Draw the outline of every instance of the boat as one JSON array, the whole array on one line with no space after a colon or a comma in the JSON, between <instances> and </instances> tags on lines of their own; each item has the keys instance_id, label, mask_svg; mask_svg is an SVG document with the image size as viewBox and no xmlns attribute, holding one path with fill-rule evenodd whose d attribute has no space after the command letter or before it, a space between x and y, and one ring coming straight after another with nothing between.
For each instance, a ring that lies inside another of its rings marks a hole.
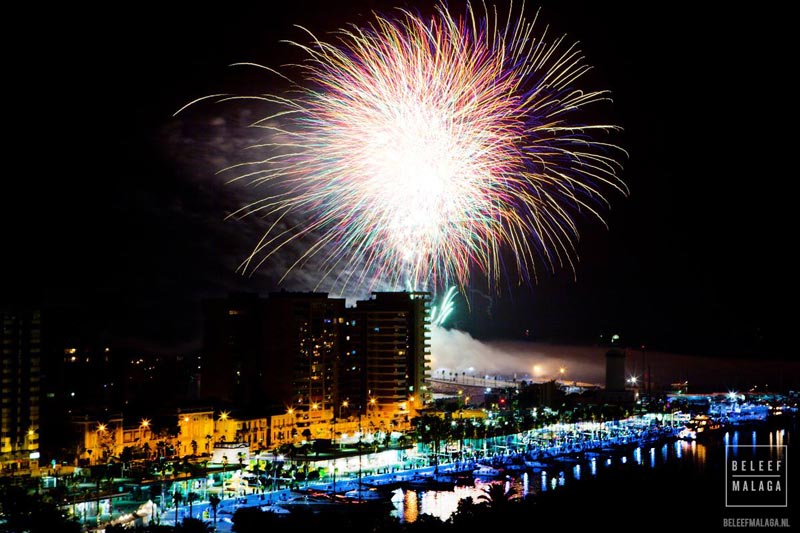
<instances>
[{"instance_id":1,"label":"boat","mask_svg":"<svg viewBox=\"0 0 800 533\"><path fill-rule=\"evenodd\" d=\"M348 500L378 503L383 502L387 503L390 502L392 496L392 492L381 491L374 487L370 487L362 486L362 487L345 492L343 497Z\"/></svg>"},{"instance_id":2,"label":"boat","mask_svg":"<svg viewBox=\"0 0 800 533\"><path fill-rule=\"evenodd\" d=\"M262 512L270 512L279 515L285 515L291 513L288 509L276 504L264 504L259 507Z\"/></svg>"},{"instance_id":3,"label":"boat","mask_svg":"<svg viewBox=\"0 0 800 533\"><path fill-rule=\"evenodd\" d=\"M285 499L282 496L280 501L275 504L291 512L304 511L318 511L333 508L341 504L332 496L322 492L311 491L305 492L297 492L293 491L291 495Z\"/></svg>"},{"instance_id":4,"label":"boat","mask_svg":"<svg viewBox=\"0 0 800 533\"><path fill-rule=\"evenodd\" d=\"M367 490L373 490L374 494L380 494L378 490L366 489L361 494L362 498L359 499L355 491L348 491L351 495L332 495L317 491L311 491L295 493L290 497L275 504L291 512L336 513L369 512L374 510L382 509L384 504L391 505L391 492L387 497L382 496L379 498L373 495L367 494Z\"/></svg>"},{"instance_id":5,"label":"boat","mask_svg":"<svg viewBox=\"0 0 800 533\"><path fill-rule=\"evenodd\" d=\"M689 421L683 429L678 432L678 437L685 440L695 440L704 438L717 431L722 429L723 425L719 420L716 420L706 415L697 415Z\"/></svg>"},{"instance_id":6,"label":"boat","mask_svg":"<svg viewBox=\"0 0 800 533\"><path fill-rule=\"evenodd\" d=\"M433 475L418 475L411 478L404 483L408 488L416 490L452 490L456 483L456 479L455 476L442 474L435 474Z\"/></svg>"},{"instance_id":7,"label":"boat","mask_svg":"<svg viewBox=\"0 0 800 533\"><path fill-rule=\"evenodd\" d=\"M497 479L505 477L505 471L502 469L487 465L476 465L479 467L473 470L473 474L475 477L486 478L490 478Z\"/></svg>"},{"instance_id":8,"label":"boat","mask_svg":"<svg viewBox=\"0 0 800 533\"><path fill-rule=\"evenodd\" d=\"M395 490L403 485L405 481L401 476L392 476L392 478L380 478L367 481L362 481L362 486L364 487L377 489L390 492Z\"/></svg>"},{"instance_id":9,"label":"boat","mask_svg":"<svg viewBox=\"0 0 800 533\"><path fill-rule=\"evenodd\" d=\"M546 469L548 466L548 464L540 461L534 460L530 460L526 459L524 462L526 467L527 468L534 471Z\"/></svg>"}]
</instances>

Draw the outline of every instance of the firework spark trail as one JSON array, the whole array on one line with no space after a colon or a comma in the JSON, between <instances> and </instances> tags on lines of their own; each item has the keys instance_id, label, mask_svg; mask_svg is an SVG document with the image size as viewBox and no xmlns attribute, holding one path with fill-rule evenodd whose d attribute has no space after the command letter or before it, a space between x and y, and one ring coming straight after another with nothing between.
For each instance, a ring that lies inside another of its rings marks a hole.
<instances>
[{"instance_id":1,"label":"firework spark trail","mask_svg":"<svg viewBox=\"0 0 800 533\"><path fill-rule=\"evenodd\" d=\"M253 125L268 130L274 140L254 147L267 151L266 157L223 170L254 184L272 183L271 195L242 208L234 216L261 214L272 224L241 268L255 270L267 259L293 243L311 241L287 272L321 257L322 278L333 275L337 284L385 282L418 290L453 284L466 288L474 267L483 272L493 286L509 270L516 271L519 281L534 279L539 261L550 270L574 266L578 214L589 213L598 217L608 204L601 193L609 188L628 194L617 174L622 149L593 139L592 134L616 128L572 121L581 107L609 98L605 91L583 91L573 86L589 69L576 45L568 45L562 36L548 43L546 29L540 36L522 16L502 20L486 11L482 16L469 7L464 15L456 18L441 4L429 19L400 9L397 17L378 16L367 26L339 30L333 44L311 37L311 44L291 43L307 53L307 61L297 66L302 79L287 96L254 96L281 109ZM510 251L514 268L502 259L504 249Z\"/></svg>"},{"instance_id":2,"label":"firework spark trail","mask_svg":"<svg viewBox=\"0 0 800 533\"><path fill-rule=\"evenodd\" d=\"M430 314L430 324L435 327L443 327L446 320L452 312L455 306L454 297L458 294L456 286L451 286L441 298L438 305L431 307Z\"/></svg>"}]
</instances>

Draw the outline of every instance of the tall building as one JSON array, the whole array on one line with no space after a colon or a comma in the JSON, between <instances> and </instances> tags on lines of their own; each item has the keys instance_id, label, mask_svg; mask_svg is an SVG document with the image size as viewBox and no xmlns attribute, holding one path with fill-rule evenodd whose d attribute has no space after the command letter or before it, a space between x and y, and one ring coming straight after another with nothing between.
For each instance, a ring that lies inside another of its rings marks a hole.
<instances>
[{"instance_id":1,"label":"tall building","mask_svg":"<svg viewBox=\"0 0 800 533\"><path fill-rule=\"evenodd\" d=\"M284 292L270 293L267 303L268 311L267 331L269 340L267 354L267 361L271 371L268 377L267 385L271 391L270 400L276 404L282 403L305 410L311 409L320 410L337 403L339 386L340 332L344 323L345 299L329 298L326 293Z\"/></svg>"},{"instance_id":2,"label":"tall building","mask_svg":"<svg viewBox=\"0 0 800 533\"><path fill-rule=\"evenodd\" d=\"M205 398L229 402L239 407L260 408L277 405L305 409L321 409L335 402L339 353L339 331L344 321L345 299L331 299L324 293L277 292L264 299L254 294L237 294L204 302L204 342L201 384L201 393Z\"/></svg>"},{"instance_id":3,"label":"tall building","mask_svg":"<svg viewBox=\"0 0 800 533\"><path fill-rule=\"evenodd\" d=\"M343 334L345 347L340 366L340 396L352 407L361 407L363 411L376 404L382 408L396 408L405 404L418 408L422 406L428 395L426 384L429 370L430 342L429 302L430 294L425 292L376 292L371 299L357 302L355 308L348 309Z\"/></svg>"},{"instance_id":4,"label":"tall building","mask_svg":"<svg viewBox=\"0 0 800 533\"><path fill-rule=\"evenodd\" d=\"M201 386L202 396L210 400L227 401L242 408L263 409L276 406L306 411L333 408L338 417L352 415L359 409L365 413L369 408L390 409L420 408L428 396L426 385L430 351L429 292L376 292L371 299L357 302L354 308L346 308L344 299L331 298L325 293L291 292L282 291L262 298L254 294L241 294L206 302L204 307L205 325Z\"/></svg>"},{"instance_id":5,"label":"tall building","mask_svg":"<svg viewBox=\"0 0 800 533\"><path fill-rule=\"evenodd\" d=\"M625 391L625 360L626 356L624 351L612 349L606 353L606 391L612 392Z\"/></svg>"},{"instance_id":6,"label":"tall building","mask_svg":"<svg viewBox=\"0 0 800 533\"><path fill-rule=\"evenodd\" d=\"M626 354L624 350L613 348L606 353L606 385L604 393L604 401L607 403L631 407L635 400L635 391L626 388L625 369L625 364Z\"/></svg>"},{"instance_id":7,"label":"tall building","mask_svg":"<svg viewBox=\"0 0 800 533\"><path fill-rule=\"evenodd\" d=\"M266 300L255 294L237 293L224 298L206 300L203 305L204 331L200 389L203 397L212 400L240 405L264 401L267 394L264 384L266 380L265 371L267 323ZM273 372L284 369L269 369Z\"/></svg>"},{"instance_id":8,"label":"tall building","mask_svg":"<svg viewBox=\"0 0 800 533\"><path fill-rule=\"evenodd\" d=\"M12 470L34 468L38 466L39 446L39 420L41 357L41 316L39 311L0 311L0 375L2 379L0 385L0 464L4 470Z\"/></svg>"}]
</instances>

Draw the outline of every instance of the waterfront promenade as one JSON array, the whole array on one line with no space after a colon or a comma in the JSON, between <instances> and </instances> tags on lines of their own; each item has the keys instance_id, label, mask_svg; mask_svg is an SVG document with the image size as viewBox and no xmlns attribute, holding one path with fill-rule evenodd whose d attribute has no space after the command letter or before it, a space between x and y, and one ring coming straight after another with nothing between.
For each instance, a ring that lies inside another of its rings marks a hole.
<instances>
[{"instance_id":1,"label":"waterfront promenade","mask_svg":"<svg viewBox=\"0 0 800 533\"><path fill-rule=\"evenodd\" d=\"M297 496L299 491L315 491L340 494L362 487L401 487L411 482L432 478L436 474L444 474L455 471L469 473L481 467L494 467L501 468L514 465L525 469L525 461L546 463L564 456L575 456L594 451L612 451L659 440L674 439L681 427L674 417L645 415L610 422L587 422L552 424L545 427L519 433L483 439L464 439L435 456L430 445L421 444L405 450L395 450L397 456L405 459L391 463L374 461L375 453L349 457L349 461L345 464L342 457L317 458L309 464L306 458L282 459L283 462L306 462L305 467L323 472L319 479L283 484L282 488L271 490L261 486L243 485L231 493L217 492L220 502L217 508L218 529L226 532L233 513L241 507L256 507L279 505ZM114 517L114 522L131 521L146 523L153 521L169 525L190 516L190 506L183 504L165 509L143 502L135 514ZM200 500L192 503L191 516L206 521L212 520L213 514L207 494ZM88 530L99 530L107 520L90 517L86 522ZM233 471L230 476L243 474ZM335 466L338 460L342 470Z\"/></svg>"}]
</instances>

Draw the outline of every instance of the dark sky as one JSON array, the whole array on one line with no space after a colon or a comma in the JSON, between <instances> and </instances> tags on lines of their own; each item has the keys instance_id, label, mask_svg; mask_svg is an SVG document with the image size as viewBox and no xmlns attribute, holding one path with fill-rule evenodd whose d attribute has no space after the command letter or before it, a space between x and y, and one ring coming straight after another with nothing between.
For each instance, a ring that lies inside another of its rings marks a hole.
<instances>
[{"instance_id":1,"label":"dark sky","mask_svg":"<svg viewBox=\"0 0 800 533\"><path fill-rule=\"evenodd\" d=\"M364 22L370 5L384 11L398 3L292 1L279 10L266 1L238 9L234 3L194 12L139 5L129 11L44 10L19 17L21 30L6 67L7 152L2 195L2 270L0 302L25 301L80 309L93 330L119 343L172 350L198 346L201 299L233 289L267 292L276 288L268 273L245 279L234 269L256 242L258 227L254 221L224 222L225 215L239 205L243 192L227 186L214 173L225 158L214 150L242 142L242 109L206 106L174 120L171 114L193 98L217 92L268 92L269 78L228 68L229 63L249 60L278 68L291 54L281 39L304 39L296 23L323 35L347 22ZM620 332L628 343L684 353L793 356L782 303L793 291L791 185L795 178L792 147L783 132L793 110L794 89L786 81L788 35L781 26L786 15L757 6L746 11L673 3L606 6L604 2L542 2L542 20L578 41L594 69L585 81L590 87L611 89L615 103L596 112L626 129L615 140L631 154L622 175L632 192L628 199L612 195L608 231L594 220L583 219L577 282L569 271L543 275L536 286L507 288L491 301L472 291L470 312L460 309L455 324L482 338L528 338L558 342L594 342L600 333ZM429 1L418 6L429 14Z\"/></svg>"}]
</instances>

